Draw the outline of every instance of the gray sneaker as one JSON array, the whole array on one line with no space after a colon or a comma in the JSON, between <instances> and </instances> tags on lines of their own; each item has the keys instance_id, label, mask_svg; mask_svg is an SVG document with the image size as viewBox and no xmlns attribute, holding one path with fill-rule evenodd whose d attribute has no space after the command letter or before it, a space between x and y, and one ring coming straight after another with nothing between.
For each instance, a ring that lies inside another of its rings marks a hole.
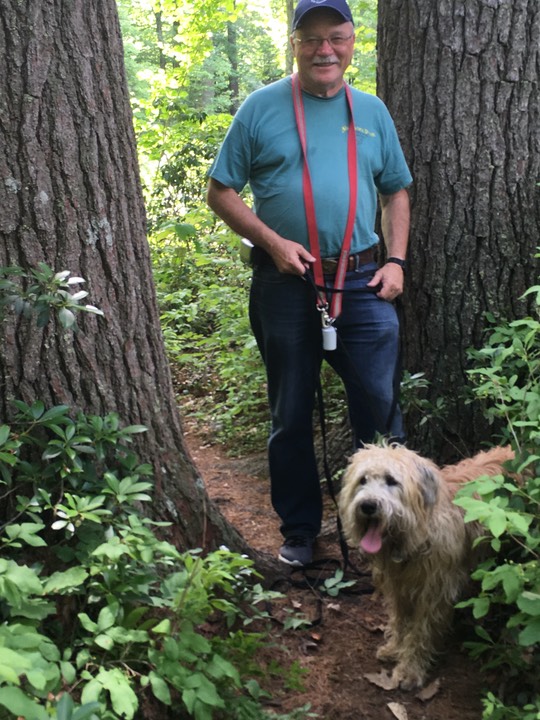
<instances>
[{"instance_id":1,"label":"gray sneaker","mask_svg":"<svg viewBox=\"0 0 540 720\"><path fill-rule=\"evenodd\" d=\"M297 567L302 567L311 563L313 555L313 538L300 535L294 535L286 538L284 544L281 546L278 557L281 561L289 565Z\"/></svg>"}]
</instances>

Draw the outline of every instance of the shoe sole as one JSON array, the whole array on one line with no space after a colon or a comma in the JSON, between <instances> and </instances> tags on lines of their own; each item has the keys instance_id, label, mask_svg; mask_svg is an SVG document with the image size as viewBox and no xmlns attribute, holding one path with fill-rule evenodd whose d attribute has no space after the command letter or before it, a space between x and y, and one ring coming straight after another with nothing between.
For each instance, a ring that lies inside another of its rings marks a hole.
<instances>
[{"instance_id":1,"label":"shoe sole","mask_svg":"<svg viewBox=\"0 0 540 720\"><path fill-rule=\"evenodd\" d=\"M295 560L289 560L281 555L280 553L277 558L282 562L290 566L295 567L304 567L310 563L302 563L301 561Z\"/></svg>"}]
</instances>

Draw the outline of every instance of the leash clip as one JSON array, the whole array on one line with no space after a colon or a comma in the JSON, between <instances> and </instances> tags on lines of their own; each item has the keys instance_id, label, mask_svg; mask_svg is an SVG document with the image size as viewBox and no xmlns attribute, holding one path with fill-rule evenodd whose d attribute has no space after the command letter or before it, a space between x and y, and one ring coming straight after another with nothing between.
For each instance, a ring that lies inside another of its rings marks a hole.
<instances>
[{"instance_id":1,"label":"leash clip","mask_svg":"<svg viewBox=\"0 0 540 720\"><path fill-rule=\"evenodd\" d=\"M337 333L335 327L332 326L335 321L335 318L331 317L328 312L328 305L326 304L318 307L318 309L321 313L322 335L323 350L328 351L336 350L337 344Z\"/></svg>"}]
</instances>

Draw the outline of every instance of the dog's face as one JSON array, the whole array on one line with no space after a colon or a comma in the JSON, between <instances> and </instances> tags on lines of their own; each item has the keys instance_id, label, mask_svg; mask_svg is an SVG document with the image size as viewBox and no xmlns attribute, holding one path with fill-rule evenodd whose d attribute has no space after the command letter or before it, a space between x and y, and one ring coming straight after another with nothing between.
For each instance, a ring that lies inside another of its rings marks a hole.
<instances>
[{"instance_id":1,"label":"dog's face","mask_svg":"<svg viewBox=\"0 0 540 720\"><path fill-rule=\"evenodd\" d=\"M437 466L402 446L378 446L370 445L356 453L351 460L345 474L339 500L340 511L347 539L371 556L386 548L397 560L406 555L406 548L423 542L425 535L423 531L440 493L440 475Z\"/></svg>"}]
</instances>

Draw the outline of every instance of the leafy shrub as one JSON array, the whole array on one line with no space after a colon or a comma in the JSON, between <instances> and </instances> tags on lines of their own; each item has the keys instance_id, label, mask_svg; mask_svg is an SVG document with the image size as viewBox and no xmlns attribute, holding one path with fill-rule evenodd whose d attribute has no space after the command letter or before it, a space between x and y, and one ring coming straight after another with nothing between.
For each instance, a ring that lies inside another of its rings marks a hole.
<instances>
[{"instance_id":1,"label":"leafy shrub","mask_svg":"<svg viewBox=\"0 0 540 720\"><path fill-rule=\"evenodd\" d=\"M12 309L19 315L26 317L35 314L38 327L46 326L51 317L51 313L55 314L61 326L65 328L73 328L76 322L75 312L82 311L98 315L103 315L102 311L92 305L81 305L80 301L89 295L83 290L72 293L73 286L85 283L83 278L72 276L69 270L56 272L44 263L39 263L38 267L27 272L18 267L0 267L0 318L7 309Z\"/></svg>"},{"instance_id":2,"label":"leafy shrub","mask_svg":"<svg viewBox=\"0 0 540 720\"><path fill-rule=\"evenodd\" d=\"M482 659L486 668L495 669L498 678L505 678L497 695L489 692L484 700L484 719L496 720L512 718L527 720L540 717L540 697L538 689L538 668L540 663L540 327L540 313L495 327L482 350L472 353L477 366L470 373L476 383L475 394L487 404L486 417L504 419L507 426L501 441L512 444L516 457L505 474L494 478L481 478L461 489L456 502L466 509L466 521L479 521L485 526L491 555L480 563L473 576L480 586L478 595L462 603L461 607L471 607L474 617L481 622L476 629L478 639L468 644L472 655ZM540 286L535 286L527 292L536 296L536 304L540 310Z\"/></svg>"},{"instance_id":3,"label":"leafy shrub","mask_svg":"<svg viewBox=\"0 0 540 720\"><path fill-rule=\"evenodd\" d=\"M29 406L17 401L17 413L11 426L0 426L0 481L5 503L0 539L0 707L0 717L91 719L139 718L157 712L163 717L206 719L232 717L254 720L268 717L261 704L266 694L258 681L265 674L255 657L266 642L264 601L276 594L262 590L250 560L223 548L203 557L198 549L182 553L157 535L162 525L142 516L140 506L150 499L151 467L138 462L129 445L134 434L145 431L142 426L121 427L116 414L100 417L80 415L72 420L65 405L46 409L39 401ZM246 631L257 620L260 631Z\"/></svg>"}]
</instances>

